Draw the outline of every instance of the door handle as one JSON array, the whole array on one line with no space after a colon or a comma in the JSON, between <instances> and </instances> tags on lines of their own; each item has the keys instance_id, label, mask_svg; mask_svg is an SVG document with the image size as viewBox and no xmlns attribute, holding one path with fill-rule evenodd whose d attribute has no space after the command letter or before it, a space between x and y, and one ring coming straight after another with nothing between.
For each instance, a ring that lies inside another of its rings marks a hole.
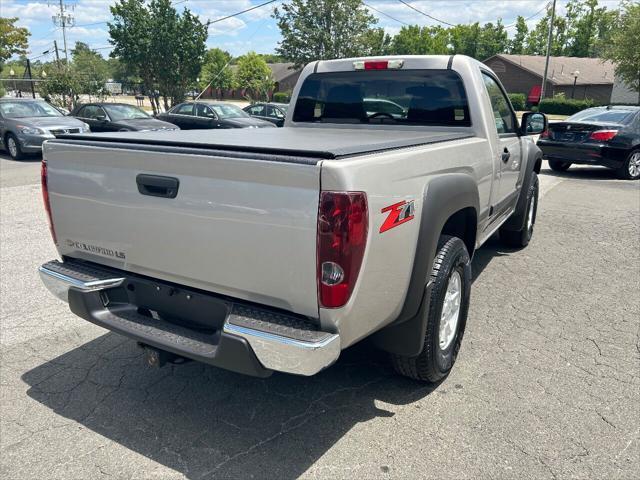
<instances>
[{"instance_id":1,"label":"door handle","mask_svg":"<svg viewBox=\"0 0 640 480\"><path fill-rule=\"evenodd\" d=\"M504 163L508 162L508 161L510 158L510 153L506 147L505 146L503 153L501 154L501 158Z\"/></svg>"},{"instance_id":2,"label":"door handle","mask_svg":"<svg viewBox=\"0 0 640 480\"><path fill-rule=\"evenodd\" d=\"M178 178L154 175L140 174L136 176L136 181L139 193L144 195L167 198L175 198L177 195L179 186L179 182Z\"/></svg>"}]
</instances>

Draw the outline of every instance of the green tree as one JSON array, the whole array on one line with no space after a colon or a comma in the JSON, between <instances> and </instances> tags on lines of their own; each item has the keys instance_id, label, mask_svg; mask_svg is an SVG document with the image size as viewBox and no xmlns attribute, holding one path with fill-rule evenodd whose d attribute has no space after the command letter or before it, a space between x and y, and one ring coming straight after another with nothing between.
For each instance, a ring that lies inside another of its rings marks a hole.
<instances>
[{"instance_id":1,"label":"green tree","mask_svg":"<svg viewBox=\"0 0 640 480\"><path fill-rule=\"evenodd\" d=\"M365 8L361 0L291 0L273 11L281 33L282 39L276 50L278 54L293 62L297 68L311 61L359 56L366 50L369 29L378 21Z\"/></svg>"},{"instance_id":2,"label":"green tree","mask_svg":"<svg viewBox=\"0 0 640 480\"><path fill-rule=\"evenodd\" d=\"M516 27L516 32L514 36L509 43L509 54L525 54L525 42L528 32L528 27L525 20L524 16L518 16L515 27Z\"/></svg>"},{"instance_id":3,"label":"green tree","mask_svg":"<svg viewBox=\"0 0 640 480\"><path fill-rule=\"evenodd\" d=\"M75 47L71 50L72 60L70 71L76 78L79 93L93 96L104 97L107 93L105 85L109 77L109 64L97 51L93 50L86 44L82 42L76 42Z\"/></svg>"},{"instance_id":4,"label":"green tree","mask_svg":"<svg viewBox=\"0 0 640 480\"><path fill-rule=\"evenodd\" d=\"M53 68L47 75L46 81L39 83L38 89L41 96L47 101L56 105L61 106L70 110L75 106L78 101L82 89L82 85L77 75L69 69L63 68Z\"/></svg>"},{"instance_id":5,"label":"green tree","mask_svg":"<svg viewBox=\"0 0 640 480\"><path fill-rule=\"evenodd\" d=\"M203 23L186 7L181 14L175 9L170 0L151 0L148 4L143 0L120 0L110 9L114 20L108 24L111 42L114 46L112 56L117 57L141 78L147 92L158 90L163 99L165 110L172 104L182 101L188 86L193 85L200 71L205 51L205 42L207 38L207 25ZM159 105L152 99L154 111L158 110Z\"/></svg>"},{"instance_id":6,"label":"green tree","mask_svg":"<svg viewBox=\"0 0 640 480\"><path fill-rule=\"evenodd\" d=\"M452 47L452 53L466 55L474 58L478 58L479 45L481 33L481 28L477 22L473 24L460 24L450 28L449 30L450 36L450 43Z\"/></svg>"},{"instance_id":7,"label":"green tree","mask_svg":"<svg viewBox=\"0 0 640 480\"><path fill-rule=\"evenodd\" d=\"M393 54L403 55L417 54L415 55L438 54L450 54L449 43L450 34L448 30L440 26L430 27L420 27L416 25L403 27L392 39L391 49Z\"/></svg>"},{"instance_id":8,"label":"green tree","mask_svg":"<svg viewBox=\"0 0 640 480\"><path fill-rule=\"evenodd\" d=\"M480 28L479 40L475 57L479 60L484 60L494 55L501 53L507 53L509 42L507 33L501 20L499 18L495 25L491 22L487 23Z\"/></svg>"},{"instance_id":9,"label":"green tree","mask_svg":"<svg viewBox=\"0 0 640 480\"><path fill-rule=\"evenodd\" d=\"M235 73L235 84L240 88L246 90L245 95L254 100L268 100L269 92L274 88L274 82L271 70L263 58L254 52L249 52L238 59L237 67Z\"/></svg>"},{"instance_id":10,"label":"green tree","mask_svg":"<svg viewBox=\"0 0 640 480\"><path fill-rule=\"evenodd\" d=\"M200 81L199 88L202 89L210 84L213 90L222 89L229 89L233 87L234 78L233 73L229 66L232 57L228 52L217 48L212 48L207 51L204 57L203 65L200 74Z\"/></svg>"},{"instance_id":11,"label":"green tree","mask_svg":"<svg viewBox=\"0 0 640 480\"><path fill-rule=\"evenodd\" d=\"M257 54L260 56L264 59L267 64L278 63L282 63L286 61L282 56L275 54Z\"/></svg>"},{"instance_id":12,"label":"green tree","mask_svg":"<svg viewBox=\"0 0 640 480\"><path fill-rule=\"evenodd\" d=\"M604 58L608 59L615 63L615 74L631 87L638 92L640 101L640 48L638 48L638 41L640 38L640 3L625 1L622 6L623 10L617 23L615 30L611 34L609 47L604 50Z\"/></svg>"},{"instance_id":13,"label":"green tree","mask_svg":"<svg viewBox=\"0 0 640 480\"><path fill-rule=\"evenodd\" d=\"M610 44L614 30L617 26L618 16L618 12L615 10L608 10L603 8L596 19L596 29L597 31L595 43L592 50L592 56L599 58L605 53L603 53Z\"/></svg>"},{"instance_id":14,"label":"green tree","mask_svg":"<svg viewBox=\"0 0 640 480\"><path fill-rule=\"evenodd\" d=\"M592 52L595 43L597 31L595 27L596 25L596 15L602 11L597 8L598 0L571 0L567 5L567 12L565 16L568 21L568 36L570 40L566 50L567 56L584 57L588 57Z\"/></svg>"},{"instance_id":15,"label":"green tree","mask_svg":"<svg viewBox=\"0 0 640 480\"><path fill-rule=\"evenodd\" d=\"M114 47L110 55L113 58L118 58L121 63L129 72L133 72L140 78L144 89L149 96L154 113L159 112L159 105L153 93L155 89L155 72L150 59L152 54L151 49L151 39L149 34L151 27L151 21L144 0L121 0L110 8L113 18L113 22L108 23L110 42Z\"/></svg>"},{"instance_id":16,"label":"green tree","mask_svg":"<svg viewBox=\"0 0 640 480\"><path fill-rule=\"evenodd\" d=\"M28 37L30 36L30 32L25 27L16 27L15 23L19 18L8 18L0 17L0 69L3 63L16 54L21 55L25 55L28 47Z\"/></svg>"},{"instance_id":17,"label":"green tree","mask_svg":"<svg viewBox=\"0 0 640 480\"><path fill-rule=\"evenodd\" d=\"M364 56L376 56L387 55L391 53L391 47L392 39L390 35L386 33L383 28L371 28L364 33L362 40L362 49L360 54Z\"/></svg>"}]
</instances>

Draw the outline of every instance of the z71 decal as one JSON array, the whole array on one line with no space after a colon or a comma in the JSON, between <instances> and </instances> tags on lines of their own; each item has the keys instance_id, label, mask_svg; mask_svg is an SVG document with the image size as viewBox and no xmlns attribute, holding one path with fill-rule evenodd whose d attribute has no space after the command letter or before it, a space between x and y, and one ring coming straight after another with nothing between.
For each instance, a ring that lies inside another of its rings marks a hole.
<instances>
[{"instance_id":1,"label":"z71 decal","mask_svg":"<svg viewBox=\"0 0 640 480\"><path fill-rule=\"evenodd\" d=\"M407 222L414 218L414 200L408 201L403 201L389 206L382 209L381 213L389 212L387 217L380 228L380 233L382 233L397 226Z\"/></svg>"}]
</instances>

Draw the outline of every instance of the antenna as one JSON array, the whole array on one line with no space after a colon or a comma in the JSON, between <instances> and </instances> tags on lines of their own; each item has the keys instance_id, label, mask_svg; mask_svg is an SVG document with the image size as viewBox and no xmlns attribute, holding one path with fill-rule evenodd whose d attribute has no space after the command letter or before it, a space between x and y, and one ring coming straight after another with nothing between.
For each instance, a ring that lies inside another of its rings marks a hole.
<instances>
[{"instance_id":1,"label":"antenna","mask_svg":"<svg viewBox=\"0 0 640 480\"><path fill-rule=\"evenodd\" d=\"M66 27L73 27L75 24L75 19L72 13L76 6L72 4L64 4L63 0L59 0L58 4L59 12L52 16L53 24L61 28L62 28L65 59L68 65L68 54L66 32ZM51 6L50 2L48 5Z\"/></svg>"}]
</instances>

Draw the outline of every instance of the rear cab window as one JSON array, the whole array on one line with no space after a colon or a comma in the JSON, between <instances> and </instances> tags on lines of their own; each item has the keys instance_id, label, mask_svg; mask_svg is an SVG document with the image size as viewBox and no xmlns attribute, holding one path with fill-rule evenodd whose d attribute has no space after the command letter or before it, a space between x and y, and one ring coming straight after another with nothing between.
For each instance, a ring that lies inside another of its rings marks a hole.
<instances>
[{"instance_id":1,"label":"rear cab window","mask_svg":"<svg viewBox=\"0 0 640 480\"><path fill-rule=\"evenodd\" d=\"M417 126L457 126L466 127L471 125L468 102L463 82L458 73L451 70L370 70L364 71L315 73L308 76L301 87L295 107L293 117L293 122L304 123L375 124Z\"/></svg>"}]
</instances>

